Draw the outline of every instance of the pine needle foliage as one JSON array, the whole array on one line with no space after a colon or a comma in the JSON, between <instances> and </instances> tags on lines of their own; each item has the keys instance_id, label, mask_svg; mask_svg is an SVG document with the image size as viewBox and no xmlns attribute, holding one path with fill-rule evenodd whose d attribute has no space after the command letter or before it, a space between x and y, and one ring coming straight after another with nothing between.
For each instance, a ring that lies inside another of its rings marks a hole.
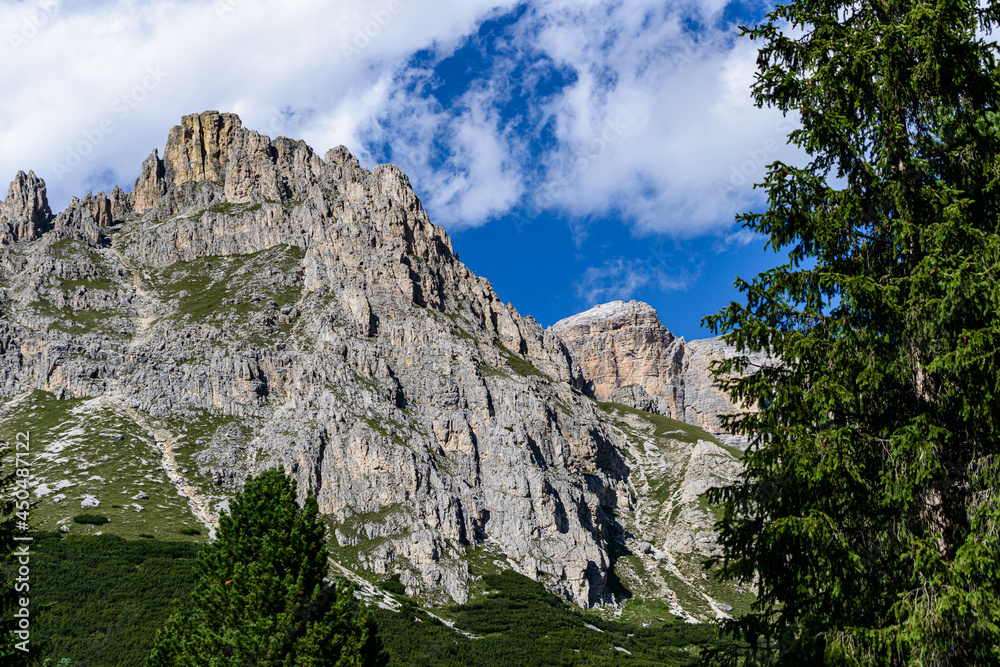
<instances>
[{"instance_id":1,"label":"pine needle foliage","mask_svg":"<svg viewBox=\"0 0 1000 667\"><path fill-rule=\"evenodd\" d=\"M199 577L190 601L178 607L159 634L147 665L151 667L221 667L235 665L250 667L363 667L378 664L380 651L369 613L354 600L350 586L342 582L332 586L324 582L328 561L323 527L318 518L318 504L310 492L299 508L295 482L279 470L270 469L247 481L243 491L233 501L231 514L221 516L218 539L203 549L198 558Z\"/></svg>"},{"instance_id":2,"label":"pine needle foliage","mask_svg":"<svg viewBox=\"0 0 1000 667\"><path fill-rule=\"evenodd\" d=\"M733 399L758 409L728 420L730 428L752 440L741 481L711 494L726 510L720 523L723 576L756 585L760 595L752 613L723 626L742 643L741 652L713 656L715 664L1000 665L1000 330L1000 95L995 45L986 38L1000 18L994 3L958 0L845 2L801 1L777 5L762 23L742 33L760 44L753 94L757 104L797 115L802 124L788 138L808 154L802 167L776 162L766 172L767 211L740 216L744 226L767 237L772 249L788 251L788 263L737 284L744 297L705 321L743 352L767 352L773 362L753 367L744 353L717 366L716 374Z\"/></svg>"}]
</instances>

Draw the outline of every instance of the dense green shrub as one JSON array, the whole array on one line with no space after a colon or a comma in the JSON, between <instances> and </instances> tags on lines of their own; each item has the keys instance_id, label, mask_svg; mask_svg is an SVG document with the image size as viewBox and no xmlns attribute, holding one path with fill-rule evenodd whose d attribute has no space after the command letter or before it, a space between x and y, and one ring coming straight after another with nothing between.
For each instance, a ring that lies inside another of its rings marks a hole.
<instances>
[{"instance_id":1,"label":"dense green shrub","mask_svg":"<svg viewBox=\"0 0 1000 667\"><path fill-rule=\"evenodd\" d=\"M81 514L73 517L73 522L80 524L101 525L110 523L110 519L104 515L94 514Z\"/></svg>"},{"instance_id":2,"label":"dense green shrub","mask_svg":"<svg viewBox=\"0 0 1000 667\"><path fill-rule=\"evenodd\" d=\"M406 595L405 587L400 580L400 575L397 574L379 583L379 585L382 589L390 593L402 596Z\"/></svg>"},{"instance_id":3,"label":"dense green shrub","mask_svg":"<svg viewBox=\"0 0 1000 667\"><path fill-rule=\"evenodd\" d=\"M483 578L490 593L485 599L439 612L456 619L456 628L477 638L471 638L451 629L405 598L401 611L373 610L379 637L393 667L529 667L537 665L592 666L627 664L638 667L693 665L702 649L715 645L714 626L673 622L646 628L602 619L583 612L527 578L510 572ZM56 532L36 534L33 561L36 570L34 600L39 610L32 637L37 659L72 659L73 667L123 667L143 664L171 608L171 600L189 600L195 581L194 564L200 545L189 542L172 542L144 539L127 541L112 535L62 537ZM400 583L393 577L382 586L400 595ZM631 657L615 648L629 650Z\"/></svg>"},{"instance_id":4,"label":"dense green shrub","mask_svg":"<svg viewBox=\"0 0 1000 667\"><path fill-rule=\"evenodd\" d=\"M32 628L32 656L40 661L51 658L51 664L60 665L62 660L71 659L73 667L132 667L143 664L152 646L156 630L164 624L171 607L171 600L189 595L194 583L194 565L199 545L194 543L151 540L125 540L114 535L62 537L54 533L35 533L32 550L32 606L36 610Z\"/></svg>"},{"instance_id":5,"label":"dense green shrub","mask_svg":"<svg viewBox=\"0 0 1000 667\"><path fill-rule=\"evenodd\" d=\"M646 628L626 623L607 621L583 612L545 589L540 584L512 571L497 575L483 577L483 583L492 592L483 600L451 608L456 628L473 636L469 637L455 632L407 601L398 613L380 610L375 613L384 647L390 656L389 666L452 667L514 667L587 665L596 667L626 663L638 667L694 665L701 648L716 644L714 625L694 625L678 622Z\"/></svg>"}]
</instances>

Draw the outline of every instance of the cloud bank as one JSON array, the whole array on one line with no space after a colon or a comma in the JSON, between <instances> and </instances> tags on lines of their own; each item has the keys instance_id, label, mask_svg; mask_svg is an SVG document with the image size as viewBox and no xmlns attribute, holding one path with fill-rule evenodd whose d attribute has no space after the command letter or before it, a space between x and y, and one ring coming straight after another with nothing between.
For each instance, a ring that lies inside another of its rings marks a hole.
<instances>
[{"instance_id":1,"label":"cloud bank","mask_svg":"<svg viewBox=\"0 0 1000 667\"><path fill-rule=\"evenodd\" d=\"M792 124L775 113L754 109L750 97L755 55L749 43L735 38L736 26L724 2L540 0L525 3L478 0L276 1L105 0L91 3L47 2L0 3L0 45L6 65L0 72L0 179L30 168L46 180L54 208L64 207L70 196L119 184L129 190L141 163L182 115L212 109L237 112L247 126L268 134L303 138L319 151L344 143L368 165L390 160L405 168L434 219L454 230L482 225L515 211L549 212L577 221L582 235L592 219L611 215L626 221L636 234L659 233L681 238L716 234L731 227L733 214L760 201L750 187L770 160L795 158L783 141ZM628 276L628 266L595 268Z\"/></svg>"}]
</instances>

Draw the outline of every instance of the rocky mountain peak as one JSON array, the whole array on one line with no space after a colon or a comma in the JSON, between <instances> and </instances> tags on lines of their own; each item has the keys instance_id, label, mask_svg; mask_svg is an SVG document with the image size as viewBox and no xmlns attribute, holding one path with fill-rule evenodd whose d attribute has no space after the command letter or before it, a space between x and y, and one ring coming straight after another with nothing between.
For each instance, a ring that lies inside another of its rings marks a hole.
<instances>
[{"instance_id":1,"label":"rocky mountain peak","mask_svg":"<svg viewBox=\"0 0 1000 667\"><path fill-rule=\"evenodd\" d=\"M636 301L615 301L597 306L556 323L550 329L565 341L574 360L589 380L595 396L601 400L617 402L698 425L728 444L743 448L746 444L744 438L726 433L719 416L740 411L716 385L712 378L711 363L736 353L718 337L687 342L669 332L650 305Z\"/></svg>"},{"instance_id":2,"label":"rocky mountain peak","mask_svg":"<svg viewBox=\"0 0 1000 667\"><path fill-rule=\"evenodd\" d=\"M633 300L627 302L618 300L594 306L590 309L559 321L552 326L552 330L567 330L585 328L594 328L598 330L617 327L635 326L641 323L648 325L654 328L662 328L670 338L674 337L662 325L654 308L648 304L639 301Z\"/></svg>"},{"instance_id":3,"label":"rocky mountain peak","mask_svg":"<svg viewBox=\"0 0 1000 667\"><path fill-rule=\"evenodd\" d=\"M170 130L162 159L156 150L146 159L133 189L131 205L136 212L144 214L154 209L155 218L174 213L193 201L208 205L221 200L231 204L275 202L306 199L311 188L332 180L324 172L324 162L303 142L281 137L272 139L244 127L236 114L206 111L183 117L181 123Z\"/></svg>"},{"instance_id":4,"label":"rocky mountain peak","mask_svg":"<svg viewBox=\"0 0 1000 667\"><path fill-rule=\"evenodd\" d=\"M655 415L596 402L586 394L584 369L603 391L645 368L663 385L671 350L679 344L645 303L620 304L547 331L500 300L489 283L460 262L445 231L431 222L404 172L388 164L365 170L344 146L320 156L303 142L249 131L235 115L207 112L186 117L169 133L162 160L154 149L129 195L118 189L76 199L50 223L40 180L20 175L2 209L17 231L0 244L0 428L52 413L38 446L60 452L35 468L39 520L50 530L70 522L76 501L98 502L120 529L156 533L181 513L211 530L228 497L254 472L278 464L314 493L330 530L331 552L339 563L372 579L396 576L410 593L435 601L465 601L481 567L516 569L583 606L623 600L611 582L629 579L665 597L680 590L703 617L715 613L698 585L701 565L669 561L666 551L710 553L714 548L713 517L700 496L707 487L727 483L738 468L738 457L706 432ZM174 491L127 510L119 495L137 496L137 479L153 497L156 483ZM621 548L635 550L628 570L611 571ZM102 436L113 421L128 442ZM605 358L605 370L586 365ZM51 488L64 489L50 502Z\"/></svg>"},{"instance_id":5,"label":"rocky mountain peak","mask_svg":"<svg viewBox=\"0 0 1000 667\"><path fill-rule=\"evenodd\" d=\"M241 120L235 114L206 111L182 117L181 124L171 129L168 135L163 158L165 177L171 184L176 185L191 181L223 181L235 138L242 126Z\"/></svg>"},{"instance_id":6,"label":"rocky mountain peak","mask_svg":"<svg viewBox=\"0 0 1000 667\"><path fill-rule=\"evenodd\" d=\"M26 174L19 170L8 190L7 197L0 204L0 243L22 240L33 240L38 238L45 229L52 215L47 200L45 183L31 171Z\"/></svg>"},{"instance_id":7,"label":"rocky mountain peak","mask_svg":"<svg viewBox=\"0 0 1000 667\"><path fill-rule=\"evenodd\" d=\"M616 301L596 306L586 311L555 323L550 329L569 344L573 356L584 370L584 375L590 380L594 394L599 400L609 400L612 393L618 388L633 384L641 386L654 396L673 397L667 392L680 359L676 356L683 350L683 339L678 339L663 326L655 310L647 303L632 300L628 302ZM676 408L662 413L668 416L676 413Z\"/></svg>"}]
</instances>

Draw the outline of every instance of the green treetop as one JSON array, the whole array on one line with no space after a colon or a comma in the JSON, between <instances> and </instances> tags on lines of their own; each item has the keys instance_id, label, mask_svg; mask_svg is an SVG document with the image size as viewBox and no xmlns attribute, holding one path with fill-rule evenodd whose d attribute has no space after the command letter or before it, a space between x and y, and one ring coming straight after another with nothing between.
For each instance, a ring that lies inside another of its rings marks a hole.
<instances>
[{"instance_id":1,"label":"green treetop","mask_svg":"<svg viewBox=\"0 0 1000 667\"><path fill-rule=\"evenodd\" d=\"M232 665L270 667L360 667L379 664L379 648L373 624L366 610L354 600L349 585L330 586L323 580L328 564L326 544L315 498L309 492L301 509L297 503L295 481L273 468L248 481L233 503L231 515L221 516L218 539L203 549L198 558L199 579L189 601L178 608L159 635L148 663L150 667L220 667Z\"/></svg>"},{"instance_id":2,"label":"green treetop","mask_svg":"<svg viewBox=\"0 0 1000 667\"><path fill-rule=\"evenodd\" d=\"M729 420L729 427L751 439L741 482L712 494L726 509L720 523L724 576L755 584L760 596L752 614L724 625L744 643L742 655L715 656L723 664L1000 665L1000 509L997 497L1000 444L1000 127L996 47L983 37L1000 19L993 3L941 0L836 3L806 0L777 5L764 23L743 33L760 42L755 102L798 115L802 124L788 138L810 156L802 168L775 162L765 174L768 210L740 217L746 227L768 237L771 247L788 251L788 263L738 284L746 302L732 304L706 322L743 351L766 351L774 361L756 368L743 355L720 365L717 370L732 398L760 410Z\"/></svg>"}]
</instances>

